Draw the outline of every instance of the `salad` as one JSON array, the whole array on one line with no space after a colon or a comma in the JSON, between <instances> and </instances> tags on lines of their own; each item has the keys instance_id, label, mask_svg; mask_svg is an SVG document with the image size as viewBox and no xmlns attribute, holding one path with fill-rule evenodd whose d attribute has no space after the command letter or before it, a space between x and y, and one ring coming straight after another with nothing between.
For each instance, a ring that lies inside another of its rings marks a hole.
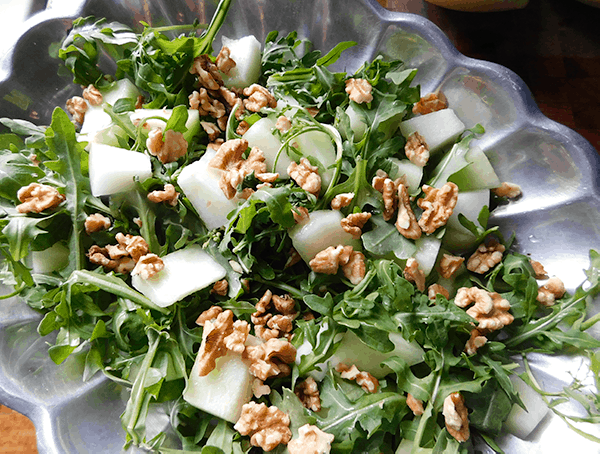
<instances>
[{"instance_id":1,"label":"salad","mask_svg":"<svg viewBox=\"0 0 600 454\"><path fill-rule=\"evenodd\" d=\"M586 306L597 293L600 257L591 250L587 281L572 294L537 261L516 251L512 241L486 222L494 208L520 196L519 187L500 180L475 140L486 132L479 126L467 130L440 93L424 94L412 83L417 70L379 56L350 75L328 69L354 42L342 42L324 55L294 33L284 36L272 31L262 44L253 36L214 42L231 2L222 0L210 24L144 28L138 33L119 23L88 17L77 20L58 54L83 92L55 110L48 127L4 118L2 161L0 250L4 257L2 279L21 298L42 315L38 330L41 336L58 333L48 353L58 365L77 352L86 354L84 381L100 372L131 391L121 420L128 443L168 453L187 452L469 452L482 442L498 453L497 437L507 431L525 439L550 409L569 424L598 422L599 396L577 380L559 393L542 391L528 365L527 354L571 352L587 356L596 381L600 367L599 341L587 333L600 317L587 317ZM145 418L154 406L166 407L181 448L168 447L166 432L150 437ZM587 415L574 417L563 413L558 405L569 399L579 402ZM116 65L105 70L107 55Z\"/></svg>"}]
</instances>

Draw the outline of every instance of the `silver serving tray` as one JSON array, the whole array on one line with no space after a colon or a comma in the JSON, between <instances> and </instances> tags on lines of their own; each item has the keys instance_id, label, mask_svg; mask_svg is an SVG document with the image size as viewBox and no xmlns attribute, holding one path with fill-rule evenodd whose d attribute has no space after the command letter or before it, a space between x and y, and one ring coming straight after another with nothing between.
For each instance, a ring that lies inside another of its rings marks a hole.
<instances>
[{"instance_id":1,"label":"silver serving tray","mask_svg":"<svg viewBox=\"0 0 600 454\"><path fill-rule=\"evenodd\" d=\"M478 144L487 152L501 180L520 184L524 196L496 210L491 219L506 235L515 232L519 250L542 262L550 275L559 275L571 291L585 279L583 271L589 264L588 249L600 247L600 160L597 151L578 133L545 117L537 107L528 88L516 74L496 64L468 58L458 52L439 28L419 15L387 12L374 0L236 0L221 33L232 38L254 33L260 41L275 28L283 33L298 29L300 36L308 37L318 49L327 50L340 41L353 40L359 43L345 53L334 69L352 71L378 54L401 59L419 69L417 80L424 94L440 87L467 128L481 122L488 132ZM39 453L121 453L124 437L119 417L125 406L128 391L98 374L84 384L81 379L84 356L75 354L59 367L48 358L46 340L35 332L40 316L14 298L0 305L0 402L28 416L36 424ZM53 1L51 8L36 15L23 24L15 41L0 51L0 116L24 119L48 125L53 108L81 91L66 77L56 74L60 62L51 55L66 34L75 17L93 15L133 26L142 20L154 25L188 23L198 18L202 23L210 20L217 0L88 0ZM506 453L600 452L600 447L573 433L561 420L549 414L527 441L506 434L499 442ZM541 384L551 391L570 383L573 376L586 377L586 360L567 356L549 357L536 355L529 358ZM158 432L169 425L168 413L160 406L149 416L148 425ZM596 300L591 313L598 313L600 301ZM586 427L599 437L600 429ZM568 411L577 412L577 406L569 406ZM480 452L493 452L481 446Z\"/></svg>"}]
</instances>

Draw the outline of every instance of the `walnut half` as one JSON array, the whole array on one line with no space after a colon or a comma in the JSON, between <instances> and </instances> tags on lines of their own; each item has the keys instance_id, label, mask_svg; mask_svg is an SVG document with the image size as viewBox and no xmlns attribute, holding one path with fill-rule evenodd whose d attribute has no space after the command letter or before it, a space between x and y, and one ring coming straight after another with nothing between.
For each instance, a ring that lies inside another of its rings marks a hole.
<instances>
[{"instance_id":1,"label":"walnut half","mask_svg":"<svg viewBox=\"0 0 600 454\"><path fill-rule=\"evenodd\" d=\"M445 426L449 433L458 441L462 443L469 439L470 435L468 416L468 410L465 404L464 398L460 393L456 392L446 397L443 404L443 413L445 420Z\"/></svg>"},{"instance_id":2,"label":"walnut half","mask_svg":"<svg viewBox=\"0 0 600 454\"><path fill-rule=\"evenodd\" d=\"M288 415L280 410L275 406L268 407L263 403L251 402L243 405L241 415L233 428L243 435L249 435L252 446L260 447L265 451L270 451L280 444L287 444L290 440L292 436L291 430L289 429L290 419Z\"/></svg>"}]
</instances>

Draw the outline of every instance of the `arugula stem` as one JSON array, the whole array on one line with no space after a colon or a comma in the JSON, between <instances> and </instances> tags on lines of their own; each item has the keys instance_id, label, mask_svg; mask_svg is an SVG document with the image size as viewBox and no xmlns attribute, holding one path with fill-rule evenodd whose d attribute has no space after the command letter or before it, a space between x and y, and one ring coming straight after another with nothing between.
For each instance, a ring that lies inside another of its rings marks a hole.
<instances>
[{"instance_id":1,"label":"arugula stem","mask_svg":"<svg viewBox=\"0 0 600 454\"><path fill-rule=\"evenodd\" d=\"M168 31L189 30L206 29L208 26L208 24L203 23L201 24L194 24L176 25L157 27L152 27L147 29L148 32L158 32L160 33Z\"/></svg>"},{"instance_id":2,"label":"arugula stem","mask_svg":"<svg viewBox=\"0 0 600 454\"><path fill-rule=\"evenodd\" d=\"M600 313L598 313L581 324L581 328L580 329L581 331L585 331L590 328L598 322L600 321Z\"/></svg>"},{"instance_id":3,"label":"arugula stem","mask_svg":"<svg viewBox=\"0 0 600 454\"><path fill-rule=\"evenodd\" d=\"M305 296L309 294L297 288L284 283L279 281L269 281L264 279L257 275L253 277L254 281L277 288L281 290L285 291L291 295L296 298L302 299Z\"/></svg>"}]
</instances>

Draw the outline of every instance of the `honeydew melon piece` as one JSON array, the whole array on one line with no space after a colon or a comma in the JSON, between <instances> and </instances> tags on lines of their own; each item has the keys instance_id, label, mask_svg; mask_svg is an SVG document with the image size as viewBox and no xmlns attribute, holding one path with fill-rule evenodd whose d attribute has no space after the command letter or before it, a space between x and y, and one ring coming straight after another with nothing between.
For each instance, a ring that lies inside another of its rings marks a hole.
<instances>
[{"instance_id":1,"label":"honeydew melon piece","mask_svg":"<svg viewBox=\"0 0 600 454\"><path fill-rule=\"evenodd\" d=\"M136 86L128 79L120 79L115 82L115 84L106 89L98 89L102 94L104 102L113 106L120 99L126 98L133 99L137 99L140 94L140 92Z\"/></svg>"},{"instance_id":2,"label":"honeydew melon piece","mask_svg":"<svg viewBox=\"0 0 600 454\"><path fill-rule=\"evenodd\" d=\"M539 394L525 382L515 375L511 375L510 380L528 411L523 410L519 405L514 404L503 426L506 431L522 439L526 439L529 435L538 425L546 415L549 409L547 405Z\"/></svg>"},{"instance_id":3,"label":"honeydew melon piece","mask_svg":"<svg viewBox=\"0 0 600 454\"><path fill-rule=\"evenodd\" d=\"M177 181L184 193L196 210L208 229L213 229L221 227L228 224L227 214L236 209L238 202L236 198L228 200L219 186L219 181L223 172L222 170L213 168L208 165L211 159L215 156L216 152L214 149L209 149L199 160L185 167L181 172Z\"/></svg>"},{"instance_id":4,"label":"honeydew melon piece","mask_svg":"<svg viewBox=\"0 0 600 454\"><path fill-rule=\"evenodd\" d=\"M288 232L294 247L306 263L307 263L319 252L330 246L335 247L339 245L352 245L355 250L360 250L360 241L353 238L351 234L345 231L342 227L340 223L344 216L340 211L330 210L318 210L310 213L309 219L291 228Z\"/></svg>"},{"instance_id":5,"label":"honeydew melon piece","mask_svg":"<svg viewBox=\"0 0 600 454\"><path fill-rule=\"evenodd\" d=\"M276 121L268 117L264 117L253 124L243 136L248 142L249 147L258 147L264 154L268 172L272 172L279 173L280 178L288 178L287 169L292 161L284 150L277 156L282 145L281 141L272 133L275 127ZM276 158L278 163L273 170Z\"/></svg>"},{"instance_id":6,"label":"honeydew melon piece","mask_svg":"<svg viewBox=\"0 0 600 454\"><path fill-rule=\"evenodd\" d=\"M138 177L142 181L152 176L151 162L149 156L135 151L98 143L91 143L89 155L89 172L92 195L97 196L109 195L134 189L135 187L134 177Z\"/></svg>"},{"instance_id":7,"label":"honeydew melon piece","mask_svg":"<svg viewBox=\"0 0 600 454\"><path fill-rule=\"evenodd\" d=\"M145 121L147 129L149 130L157 128L164 130L167 121L149 117L161 117L168 121L174 111L171 109L137 109L129 115L132 122ZM183 134L184 138L189 142L200 130L200 126L199 111L195 109L188 109L188 117L185 125L187 129Z\"/></svg>"},{"instance_id":8,"label":"honeydew melon piece","mask_svg":"<svg viewBox=\"0 0 600 454\"><path fill-rule=\"evenodd\" d=\"M423 176L423 167L418 166L406 159L401 160L397 158L389 158L393 165L389 176L394 180L402 176L406 182L408 193L413 194L419 190L421 181Z\"/></svg>"},{"instance_id":9,"label":"honeydew melon piece","mask_svg":"<svg viewBox=\"0 0 600 454\"><path fill-rule=\"evenodd\" d=\"M62 269L68 264L69 258L69 250L62 242L57 242L45 250L39 251L33 251L29 254L30 260L29 266L30 266L35 274L47 274Z\"/></svg>"},{"instance_id":10,"label":"honeydew melon piece","mask_svg":"<svg viewBox=\"0 0 600 454\"><path fill-rule=\"evenodd\" d=\"M357 112L352 103L346 108L346 114L348 115L350 122L350 126L354 134L354 141L359 142L363 137L367 129L367 125L362 116Z\"/></svg>"},{"instance_id":11,"label":"honeydew melon piece","mask_svg":"<svg viewBox=\"0 0 600 454\"><path fill-rule=\"evenodd\" d=\"M414 241L417 249L413 256L417 261L420 269L424 272L425 276L428 276L432 270L436 262L441 245L442 240L432 236L422 236L418 239Z\"/></svg>"},{"instance_id":12,"label":"honeydew melon piece","mask_svg":"<svg viewBox=\"0 0 600 454\"><path fill-rule=\"evenodd\" d=\"M413 449L414 440L403 439L400 443L397 449L396 448L395 454L431 454L434 450L431 448L425 448L419 447Z\"/></svg>"},{"instance_id":13,"label":"honeydew melon piece","mask_svg":"<svg viewBox=\"0 0 600 454\"><path fill-rule=\"evenodd\" d=\"M336 162L336 149L333 144L331 138L328 134L321 131L308 131L301 134L294 139L292 143L297 145L297 148L304 157L315 157L323 167L318 170L322 180L322 192L326 189L331 181L335 170L334 166Z\"/></svg>"},{"instance_id":14,"label":"honeydew melon piece","mask_svg":"<svg viewBox=\"0 0 600 454\"><path fill-rule=\"evenodd\" d=\"M227 87L245 88L258 81L260 75L261 59L261 45L254 35L250 35L237 39L232 39L222 36L222 45L229 48L230 52L230 58L236 62L236 66L230 70L228 74L222 74L223 81Z\"/></svg>"},{"instance_id":15,"label":"honeydew melon piece","mask_svg":"<svg viewBox=\"0 0 600 454\"><path fill-rule=\"evenodd\" d=\"M452 109L445 109L412 118L400 123L400 130L402 135L406 138L417 131L424 139L427 144L432 155L455 142L465 129L465 125L456 115Z\"/></svg>"},{"instance_id":16,"label":"honeydew melon piece","mask_svg":"<svg viewBox=\"0 0 600 454\"><path fill-rule=\"evenodd\" d=\"M226 276L226 271L216 260L197 245L192 245L161 257L164 264L163 270L148 279L144 279L137 275L132 276L132 284L134 288L143 294L159 307L167 307L187 296L197 291L205 288Z\"/></svg>"},{"instance_id":17,"label":"honeydew melon piece","mask_svg":"<svg viewBox=\"0 0 600 454\"><path fill-rule=\"evenodd\" d=\"M233 423L237 423L242 411L242 406L250 401L253 395L252 386L254 376L249 373L250 361L242 359L242 355L228 350L226 355L217 359L215 369L205 376L199 376L199 356L197 357L190 374L186 388L183 393L183 399L196 408ZM245 345L257 345L261 342L250 334Z\"/></svg>"},{"instance_id":18,"label":"honeydew melon piece","mask_svg":"<svg viewBox=\"0 0 600 454\"><path fill-rule=\"evenodd\" d=\"M467 151L465 158L469 165L460 170L449 177L448 181L455 182L461 191L471 191L481 189L488 189L497 187L502 184L484 152L480 147L474 146Z\"/></svg>"},{"instance_id":19,"label":"honeydew melon piece","mask_svg":"<svg viewBox=\"0 0 600 454\"><path fill-rule=\"evenodd\" d=\"M477 219L481 210L485 206L489 206L490 191L486 188L481 190L465 192L459 192L456 205L446 225L447 229L443 239L443 244L453 251L468 249L473 243L476 238L471 232L460 224L459 218L459 214L463 214L468 219L478 225L479 224Z\"/></svg>"}]
</instances>

